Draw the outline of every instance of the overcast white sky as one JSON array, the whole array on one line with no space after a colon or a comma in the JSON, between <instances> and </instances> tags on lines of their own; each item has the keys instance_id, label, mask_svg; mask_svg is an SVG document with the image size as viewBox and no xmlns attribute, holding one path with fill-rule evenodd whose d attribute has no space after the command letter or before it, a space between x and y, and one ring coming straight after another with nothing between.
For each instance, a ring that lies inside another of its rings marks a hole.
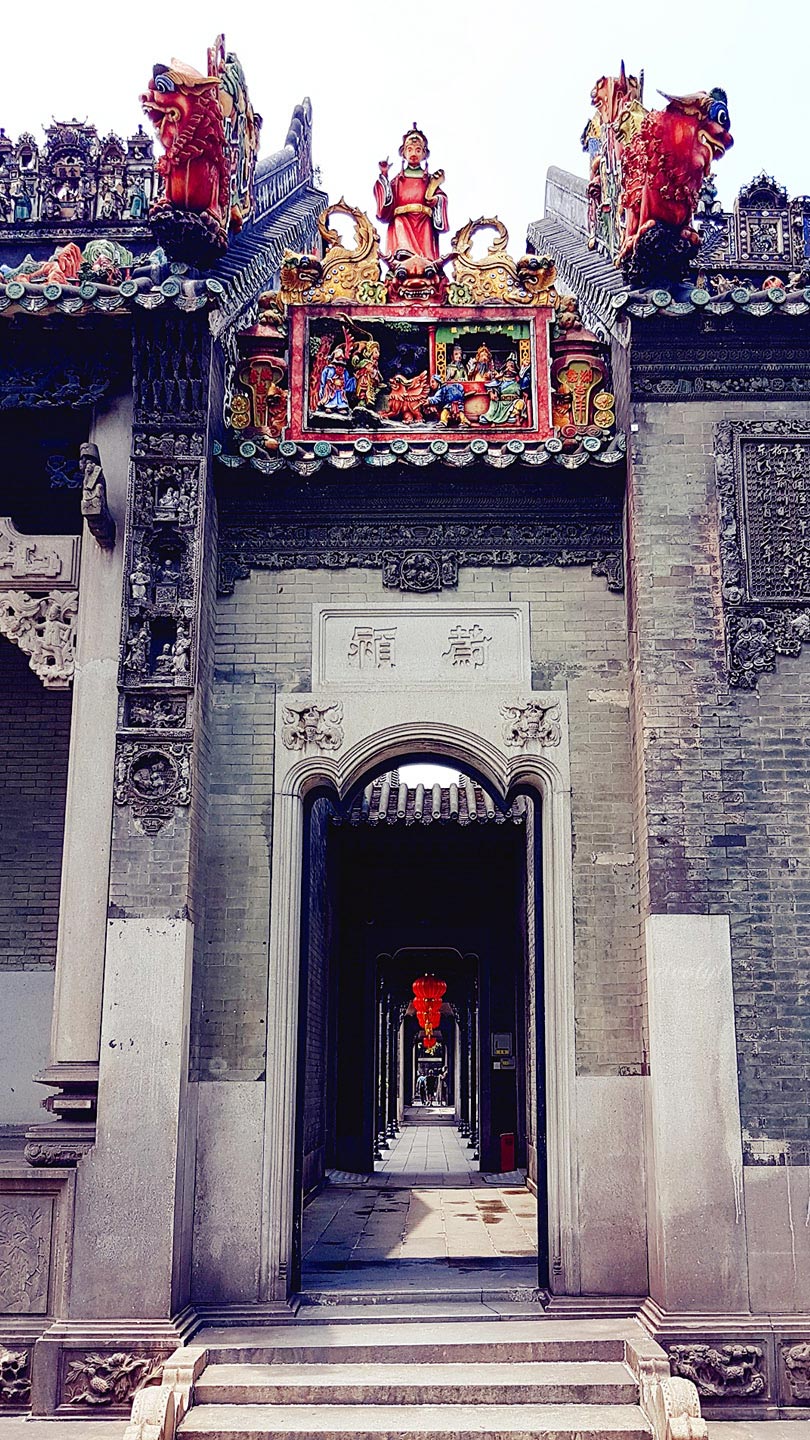
<instances>
[{"instance_id":1,"label":"overcast white sky","mask_svg":"<svg viewBox=\"0 0 810 1440\"><path fill-rule=\"evenodd\" d=\"M729 206L739 187L762 169L775 174L793 195L810 191L810 163L806 146L810 24L808 0L753 0L662 3L657 0L576 0L551 6L547 0L387 0L262 0L174 0L162 6L89 0L67 11L62 0L39 0L31 12L19 7L9 36L0 103L0 123L14 139L24 129L39 130L51 118L85 118L126 135L142 118L138 101L155 61L176 56L204 70L206 49L220 28L243 62L255 107L264 117L262 154L282 145L294 104L307 94L313 101L315 158L330 196L369 208L378 160L396 155L403 131L414 119L429 135L432 167L445 169L452 232L469 217L496 212L510 229L512 253L522 254L527 223L542 214L544 176L549 163L584 173L579 137L589 114L590 87L599 75L615 73L622 56L632 74L645 70L645 101L658 104L657 87L676 95L721 84L728 92L735 146L717 167L720 196Z\"/></svg>"}]
</instances>

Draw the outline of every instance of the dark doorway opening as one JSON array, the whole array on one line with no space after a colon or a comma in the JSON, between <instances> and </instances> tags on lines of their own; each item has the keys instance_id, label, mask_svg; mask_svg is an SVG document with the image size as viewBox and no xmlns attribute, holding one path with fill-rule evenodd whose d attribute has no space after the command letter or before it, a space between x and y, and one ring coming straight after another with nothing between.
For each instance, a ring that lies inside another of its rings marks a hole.
<instances>
[{"instance_id":1,"label":"dark doorway opening","mask_svg":"<svg viewBox=\"0 0 810 1440\"><path fill-rule=\"evenodd\" d=\"M532 897L542 895L533 799L519 795L504 809L466 774L425 788L389 771L341 806L325 793L310 799L306 828L300 1005L293 1289L323 1288L330 1271L350 1269L360 1287L364 1265L374 1270L377 1284L393 1279L391 1263L464 1264L520 1274L519 1284L548 1284L541 928ZM421 976L439 977L445 986L432 1027L415 1014L414 983Z\"/></svg>"}]
</instances>

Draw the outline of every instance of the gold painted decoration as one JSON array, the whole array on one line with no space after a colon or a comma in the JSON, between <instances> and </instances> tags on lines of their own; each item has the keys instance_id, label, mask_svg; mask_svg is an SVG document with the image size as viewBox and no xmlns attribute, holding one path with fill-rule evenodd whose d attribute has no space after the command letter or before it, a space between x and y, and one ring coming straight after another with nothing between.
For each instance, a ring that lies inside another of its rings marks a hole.
<instances>
[{"instance_id":1,"label":"gold painted decoration","mask_svg":"<svg viewBox=\"0 0 810 1440\"><path fill-rule=\"evenodd\" d=\"M380 237L363 211L350 205L342 198L322 212L317 223L325 248L322 260L315 256L286 251L282 259L281 272L281 296L286 304L325 304L348 301L368 304L385 303L386 291L381 278ZM343 245L339 232L329 226L329 219L336 214L343 214L355 223L355 244L353 250Z\"/></svg>"},{"instance_id":2,"label":"gold painted decoration","mask_svg":"<svg viewBox=\"0 0 810 1440\"><path fill-rule=\"evenodd\" d=\"M554 282L556 271L550 258L526 255L516 262L508 253L508 230L497 217L482 217L469 221L453 237L451 242L454 262L454 281L449 298L451 304L485 304L492 303L546 306L554 303ZM496 234L485 256L479 260L473 258L473 239L477 233L490 230Z\"/></svg>"}]
</instances>

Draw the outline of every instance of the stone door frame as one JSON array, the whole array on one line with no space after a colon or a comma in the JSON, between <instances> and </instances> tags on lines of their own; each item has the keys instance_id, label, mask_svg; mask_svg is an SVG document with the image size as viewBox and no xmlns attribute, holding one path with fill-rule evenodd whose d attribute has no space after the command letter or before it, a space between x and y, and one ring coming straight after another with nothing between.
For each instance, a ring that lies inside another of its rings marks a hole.
<instances>
[{"instance_id":1,"label":"stone door frame","mask_svg":"<svg viewBox=\"0 0 810 1440\"><path fill-rule=\"evenodd\" d=\"M560 739L551 745L530 740L517 754L509 753L500 703L513 701L511 694L461 695L457 689L385 696L357 692L346 698L345 749L341 724L340 755L324 754L315 740L312 755L282 745L284 710L291 704L335 711L335 693L276 695L276 756L272 835L272 871L267 1022L267 1071L263 1176L260 1293L264 1303L283 1303L288 1299L293 1233L299 982L301 951L304 804L311 791L332 788L340 801L384 767L429 755L475 771L503 802L516 787L535 792L541 800L549 1250L551 1289L558 1294L579 1294L580 1266L576 1172L577 1158L575 1077L572 829L566 695L562 692L532 692L531 699L559 707ZM478 728L468 728L473 715Z\"/></svg>"}]
</instances>

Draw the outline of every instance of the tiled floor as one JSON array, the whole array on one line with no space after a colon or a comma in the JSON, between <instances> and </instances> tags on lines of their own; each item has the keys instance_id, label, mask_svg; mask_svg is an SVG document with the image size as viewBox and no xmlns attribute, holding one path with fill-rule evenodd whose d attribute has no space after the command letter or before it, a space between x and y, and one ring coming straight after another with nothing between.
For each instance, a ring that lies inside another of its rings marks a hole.
<instances>
[{"instance_id":1,"label":"tiled floor","mask_svg":"<svg viewBox=\"0 0 810 1440\"><path fill-rule=\"evenodd\" d=\"M305 1208L303 1223L304 1271L323 1273L355 1266L373 1267L379 1275L379 1266L415 1261L457 1262L470 1259L484 1266L532 1262L536 1251L537 1203L520 1176L498 1178L506 1183L487 1183L478 1170L471 1151L451 1122L451 1112L426 1109L423 1113L407 1111L404 1128L364 1184L352 1183L352 1177L332 1174L331 1181Z\"/></svg>"}]
</instances>

